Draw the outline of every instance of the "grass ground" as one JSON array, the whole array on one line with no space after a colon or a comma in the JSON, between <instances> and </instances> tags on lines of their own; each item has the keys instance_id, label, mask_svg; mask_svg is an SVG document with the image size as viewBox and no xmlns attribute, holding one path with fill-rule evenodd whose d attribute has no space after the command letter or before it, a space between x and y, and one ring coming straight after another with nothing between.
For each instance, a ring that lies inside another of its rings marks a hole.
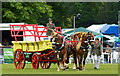
<instances>
[{"instance_id":1,"label":"grass ground","mask_svg":"<svg viewBox=\"0 0 120 76\"><path fill-rule=\"evenodd\" d=\"M73 64L70 64L70 67L68 71L57 71L57 65L56 64L52 64L50 68L48 69L42 69L40 66L39 69L33 69L31 64L26 64L25 68L23 69L15 69L14 65L13 64L0 64L1 65L2 65L2 74L118 74L118 64L100 64L100 69L98 70L94 70L93 68L93 64L86 64L86 70L85 71L73 70L72 68Z\"/></svg>"}]
</instances>

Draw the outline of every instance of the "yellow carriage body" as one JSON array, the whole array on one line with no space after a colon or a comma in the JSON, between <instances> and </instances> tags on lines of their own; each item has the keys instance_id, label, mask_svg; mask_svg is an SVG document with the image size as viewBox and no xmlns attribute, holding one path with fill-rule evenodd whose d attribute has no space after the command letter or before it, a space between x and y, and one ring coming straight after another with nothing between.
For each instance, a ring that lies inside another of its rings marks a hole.
<instances>
[{"instance_id":1,"label":"yellow carriage body","mask_svg":"<svg viewBox=\"0 0 120 76\"><path fill-rule=\"evenodd\" d=\"M28 51L32 52L39 51L43 51L48 49L52 49L52 44L49 40L45 40L43 41L19 41L15 42L17 41L12 41L12 42L14 46L13 47L14 51L16 51L18 49L22 49L24 51Z\"/></svg>"}]
</instances>

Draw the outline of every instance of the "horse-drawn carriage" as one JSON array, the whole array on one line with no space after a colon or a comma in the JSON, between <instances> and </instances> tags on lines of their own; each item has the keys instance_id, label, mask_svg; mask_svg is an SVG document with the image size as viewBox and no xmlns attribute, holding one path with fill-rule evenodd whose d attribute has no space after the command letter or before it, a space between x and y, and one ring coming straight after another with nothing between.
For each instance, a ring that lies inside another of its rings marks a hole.
<instances>
[{"instance_id":1,"label":"horse-drawn carriage","mask_svg":"<svg viewBox=\"0 0 120 76\"><path fill-rule=\"evenodd\" d=\"M15 38L15 41L12 41L13 45L14 43L14 64L17 70L18 69L23 69L25 65L26 60L27 61L31 62L34 69L38 69L39 65L44 69L46 69L50 68L51 64L52 63L56 63L57 61L59 68L58 66L58 70L61 69L68 69L69 57L72 54L74 58L74 61L76 65L76 69L80 69L80 70L84 68L85 64L85 60L87 56L88 52L89 45L91 44L90 40L94 37L91 33L82 32L76 33L70 36L64 36L64 34L61 34L61 29L60 27L56 27L56 33L52 33L52 37L51 41L47 40L41 40L42 37L46 37L48 36L43 36L43 33L46 33L47 28L45 27L41 27L35 24L26 24L22 25L10 25L11 36ZM28 37L26 36L34 37L34 41L17 41L17 37ZM23 32L23 35L19 35L20 32ZM39 30L39 28L43 28L43 31ZM16 30L15 27L19 27L20 28ZM59 65L62 64L62 67ZM83 62L83 66L82 68L82 64ZM26 33L29 32L29 34ZM54 44L52 43L53 41L54 43ZM77 64L78 62L79 64L79 65ZM55 47L52 46L54 45Z\"/></svg>"},{"instance_id":2,"label":"horse-drawn carriage","mask_svg":"<svg viewBox=\"0 0 120 76\"><path fill-rule=\"evenodd\" d=\"M44 35L43 37L44 32L45 34L47 29L46 27L41 27L35 24L26 24L22 25L10 25L11 36L15 38L15 41L12 41L13 45L14 53L14 64L17 70L18 69L23 69L25 65L26 60L27 61L32 63L32 67L35 69L38 69L39 65L40 63L40 66L44 69L46 69L50 68L51 64L51 63L55 63L58 62L57 55L57 53L54 49L53 51L52 44L49 40L43 40L42 42L41 38L46 37L48 37ZM27 36L32 37L34 37L34 41L18 41L18 39L16 38L21 37L29 37ZM56 29L57 33L61 33L61 27L56 27ZM20 33L21 31L23 34L22 36ZM41 30L38 29L40 29L43 28L41 32ZM15 28L16 26L17 28L17 29Z\"/></svg>"}]
</instances>

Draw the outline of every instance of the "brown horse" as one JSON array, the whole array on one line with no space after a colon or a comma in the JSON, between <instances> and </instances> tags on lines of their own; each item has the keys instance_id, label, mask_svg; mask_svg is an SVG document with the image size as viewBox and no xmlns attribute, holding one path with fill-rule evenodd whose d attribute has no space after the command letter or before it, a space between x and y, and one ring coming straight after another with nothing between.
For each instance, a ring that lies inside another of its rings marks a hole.
<instances>
[{"instance_id":1,"label":"brown horse","mask_svg":"<svg viewBox=\"0 0 120 76\"><path fill-rule=\"evenodd\" d=\"M78 32L74 34L71 36L72 41L76 41L77 42L73 42L72 45L73 46L72 49L74 50L74 54L73 54L75 66L73 66L73 69L77 69L78 64L77 63L78 61L77 52L76 52L78 48L79 51L79 48L81 45L80 41L81 35L83 33L79 32Z\"/></svg>"},{"instance_id":2,"label":"brown horse","mask_svg":"<svg viewBox=\"0 0 120 76\"><path fill-rule=\"evenodd\" d=\"M63 35L58 34L54 32L53 34L52 32L52 40L50 41L54 42L53 47L55 50L59 51L59 58L58 67L58 71L61 70L63 70L68 69L68 65L66 64L67 60L67 56L68 44L66 44L61 50L60 48L62 47L63 41Z\"/></svg>"},{"instance_id":3,"label":"brown horse","mask_svg":"<svg viewBox=\"0 0 120 76\"><path fill-rule=\"evenodd\" d=\"M76 69L82 70L85 69L85 60L87 58L87 55L88 55L88 49L90 44L91 45L91 41L90 40L93 40L94 35L92 33L90 33L89 32L87 33L87 32L81 32L74 35L80 40L80 42L78 42L78 44L76 45L76 50L75 50L76 51L76 56L77 58L76 59L78 59L78 64L76 63ZM74 41L76 38L74 38ZM77 61L77 60L76 61ZM78 65L79 64L79 65Z\"/></svg>"}]
</instances>

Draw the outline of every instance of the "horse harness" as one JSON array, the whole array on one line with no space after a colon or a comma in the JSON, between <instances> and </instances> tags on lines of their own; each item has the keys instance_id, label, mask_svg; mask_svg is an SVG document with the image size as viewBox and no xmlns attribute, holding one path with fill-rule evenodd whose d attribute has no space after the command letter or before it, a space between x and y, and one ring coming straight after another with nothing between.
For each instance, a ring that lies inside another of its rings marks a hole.
<instances>
[{"instance_id":1,"label":"horse harness","mask_svg":"<svg viewBox=\"0 0 120 76\"><path fill-rule=\"evenodd\" d=\"M91 35L87 35L86 39L87 37L87 40L86 41L82 41L82 36L80 39L81 43L85 44L85 46L81 45L80 48L81 50L82 48L84 52L89 49L90 45L89 43L90 41Z\"/></svg>"},{"instance_id":2,"label":"horse harness","mask_svg":"<svg viewBox=\"0 0 120 76\"><path fill-rule=\"evenodd\" d=\"M55 49L58 51L61 51L65 46L66 44L70 44L68 48L68 49L72 49L70 48L74 49L75 49L75 48L77 44L77 43L81 42L81 43L85 44L85 46L81 45L80 48L81 49L83 49L83 51L87 50L89 48L90 44L89 44L91 36L89 35L87 35L87 40L86 41L82 41L82 36L81 38L77 38L79 39L75 41L73 40L72 40L70 36L59 36L62 38L63 42L64 43L59 44L61 43L54 43L54 45L63 45L60 47Z\"/></svg>"}]
</instances>

